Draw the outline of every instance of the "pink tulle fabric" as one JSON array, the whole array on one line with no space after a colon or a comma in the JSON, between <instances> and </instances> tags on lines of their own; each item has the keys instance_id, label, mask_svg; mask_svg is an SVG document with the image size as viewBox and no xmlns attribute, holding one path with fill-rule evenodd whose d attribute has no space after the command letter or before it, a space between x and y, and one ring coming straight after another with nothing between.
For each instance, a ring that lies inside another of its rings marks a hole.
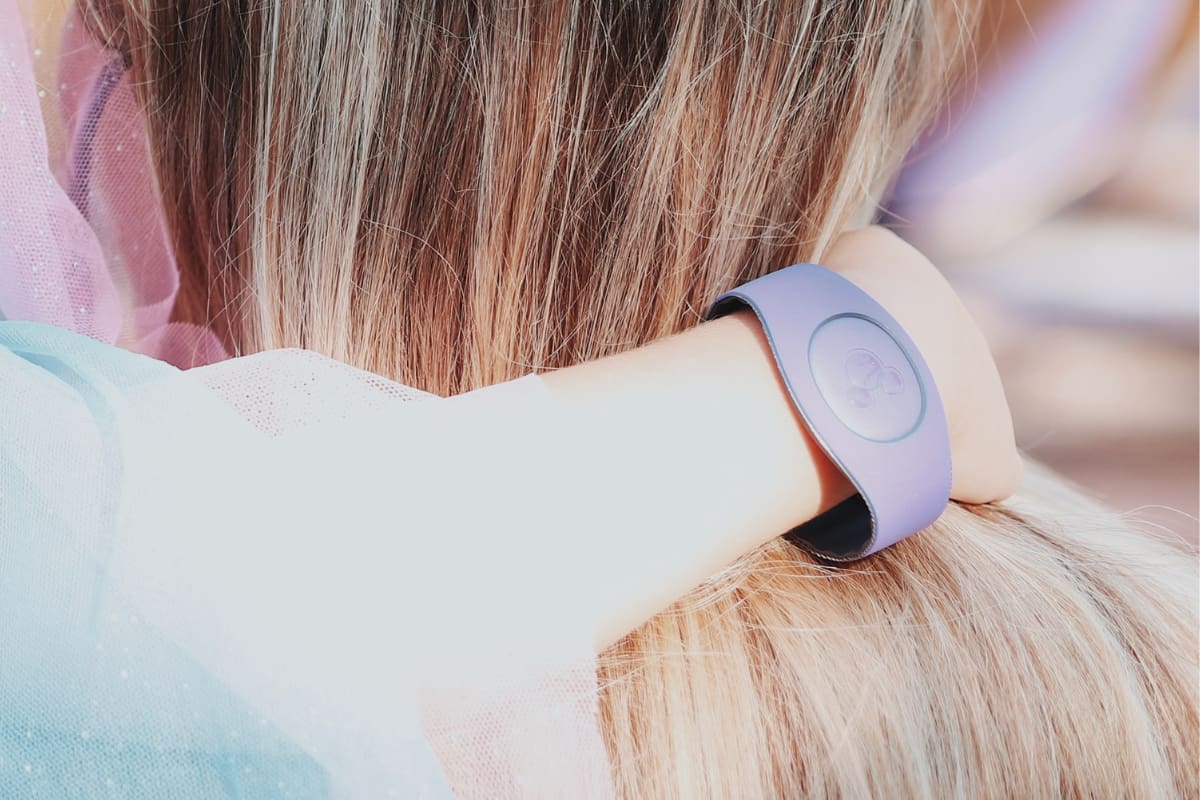
<instances>
[{"instance_id":1,"label":"pink tulle fabric","mask_svg":"<svg viewBox=\"0 0 1200 800\"><path fill-rule=\"evenodd\" d=\"M34 63L46 56L40 48L28 48L20 11L15 0L0 3L0 30L4 38L4 67L0 74L0 116L5 124L5 184L0 203L0 314L9 319L42 321L187 368L226 358L222 344L207 329L170 320L180 280L167 238L141 119L121 57L100 48L72 11L63 27L57 70ZM39 70L53 81L49 87L36 81Z\"/></svg>"}]
</instances>

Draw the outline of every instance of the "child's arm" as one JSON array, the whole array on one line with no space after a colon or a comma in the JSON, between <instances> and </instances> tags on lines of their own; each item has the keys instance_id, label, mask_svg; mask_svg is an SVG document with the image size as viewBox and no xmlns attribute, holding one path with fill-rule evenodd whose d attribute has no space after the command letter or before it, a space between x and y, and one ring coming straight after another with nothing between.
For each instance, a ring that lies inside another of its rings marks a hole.
<instances>
[{"instance_id":1,"label":"child's arm","mask_svg":"<svg viewBox=\"0 0 1200 800\"><path fill-rule=\"evenodd\" d=\"M497 480L512 480L511 496L535 486L542 505L562 504L592 518L610 516L601 538L582 539L576 548L598 578L594 590L607 593L597 641L610 643L740 555L824 511L853 492L847 480L814 443L789 401L757 319L742 311L629 352L540 376L580 438L594 443L592 452L544 453ZM1020 474L1008 409L987 345L951 289L927 260L899 239L877 228L844 235L823 261L866 289L904 325L922 352L939 384L951 430L954 467L953 497L970 502L987 502L1012 493ZM587 524L564 530L566 537L594 529ZM503 408L490 409L503 427ZM467 394L452 402L470 402Z\"/></svg>"},{"instance_id":2,"label":"child's arm","mask_svg":"<svg viewBox=\"0 0 1200 800\"><path fill-rule=\"evenodd\" d=\"M270 352L185 372L66 331L30 323L0 322L0 536L9 570L0 597L20 612L4 638L7 678L29 704L76 714L101 693L164 691L179 701L193 690L206 715L202 731L217 730L216 720L256 719L322 753L329 764L365 763L405 776L403 736L414 734L416 709L459 710L469 735L504 701L563 704L567 685L586 701L594 649L612 642L739 555L818 512L849 491L794 418L753 322L734 316L622 355L444 400L405 403L398 387L310 353ZM899 319L920 346L941 388L954 436L955 496L977 499L1005 494L1018 474L1008 417L985 345L928 263L884 234L869 232L848 237L824 259L863 285ZM132 702L94 720L168 741L155 720L165 706ZM576 713L546 730L577 734ZM228 698L247 698L245 714Z\"/></svg>"}]
</instances>

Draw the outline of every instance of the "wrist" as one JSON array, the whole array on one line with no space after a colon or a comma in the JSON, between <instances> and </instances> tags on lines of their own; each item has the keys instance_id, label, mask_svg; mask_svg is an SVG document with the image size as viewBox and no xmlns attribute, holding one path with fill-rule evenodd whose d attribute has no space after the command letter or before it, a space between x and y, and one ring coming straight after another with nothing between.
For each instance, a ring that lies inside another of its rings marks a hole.
<instances>
[{"instance_id":1,"label":"wrist","mask_svg":"<svg viewBox=\"0 0 1200 800\"><path fill-rule=\"evenodd\" d=\"M585 545L592 570L606 577L596 592L609 600L597 631L597 646L606 646L741 556L824 511L851 494L849 483L810 437L787 398L760 329L751 317L734 315L620 354L541 375L567 431L579 431L579 442L556 472L575 476L572 485L596 486L597 501L580 507L592 527L606 514L620 520Z\"/></svg>"},{"instance_id":2,"label":"wrist","mask_svg":"<svg viewBox=\"0 0 1200 800\"><path fill-rule=\"evenodd\" d=\"M789 539L831 560L853 560L872 554L932 524L948 502L951 480L950 445L944 411L934 377L910 336L884 307L852 282L825 267L809 263L793 265L754 280L718 297L706 315L711 318L725 316L742 309L751 309L761 325L787 394L812 436L855 486L856 494L831 512L790 532Z\"/></svg>"},{"instance_id":3,"label":"wrist","mask_svg":"<svg viewBox=\"0 0 1200 800\"><path fill-rule=\"evenodd\" d=\"M714 335L714 376L724 376L723 387L741 392L757 408L764 425L760 439L772 437L790 454L785 467L780 472L801 481L806 474L816 478L815 492L794 493L796 498L781 508L787 530L828 510L855 493L854 487L848 478L818 444L791 399L782 375L777 366L764 328L751 310L742 309L731 314L708 322L696 329ZM746 424L747 418L734 421L739 427Z\"/></svg>"},{"instance_id":4,"label":"wrist","mask_svg":"<svg viewBox=\"0 0 1200 800\"><path fill-rule=\"evenodd\" d=\"M745 500L748 523L729 538L737 556L822 513L853 494L854 487L812 437L789 397L761 325L750 311L739 311L621 354L542 375L553 397L581 413L622 420L621 427L629 431L646 424L645 446L677 429L705 444L706 459L736 463L742 480L728 492ZM667 467L678 472L704 467L671 459ZM736 429L737 437L719 435Z\"/></svg>"}]
</instances>

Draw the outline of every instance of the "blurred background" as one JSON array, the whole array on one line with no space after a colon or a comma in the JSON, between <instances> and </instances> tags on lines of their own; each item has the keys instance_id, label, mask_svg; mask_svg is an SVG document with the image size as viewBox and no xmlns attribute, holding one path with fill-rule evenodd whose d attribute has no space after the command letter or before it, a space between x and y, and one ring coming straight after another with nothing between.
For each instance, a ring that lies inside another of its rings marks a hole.
<instances>
[{"instance_id":1,"label":"blurred background","mask_svg":"<svg viewBox=\"0 0 1200 800\"><path fill-rule=\"evenodd\" d=\"M1052 467L1110 505L1170 535L1196 543L1200 470L1198 312L1200 301L1200 85L1197 55L1197 4L1190 0L988 0L971 63L963 65L963 84L942 118L915 150L888 203L887 223L930 255L962 293L991 341L1013 409L1019 444L1027 455Z\"/></svg>"}]
</instances>

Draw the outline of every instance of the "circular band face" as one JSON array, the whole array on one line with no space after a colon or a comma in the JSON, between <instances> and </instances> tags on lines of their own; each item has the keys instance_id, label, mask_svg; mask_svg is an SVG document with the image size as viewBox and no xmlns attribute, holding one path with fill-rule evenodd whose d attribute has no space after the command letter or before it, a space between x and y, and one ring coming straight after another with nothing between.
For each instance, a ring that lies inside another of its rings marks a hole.
<instances>
[{"instance_id":1,"label":"circular band face","mask_svg":"<svg viewBox=\"0 0 1200 800\"><path fill-rule=\"evenodd\" d=\"M920 425L925 409L925 390L910 359L896 340L879 324L867 316L858 314L841 314L826 319L814 332L809 342L809 366L818 391L835 415L849 430L867 440L883 443L899 441L909 435Z\"/></svg>"}]
</instances>

